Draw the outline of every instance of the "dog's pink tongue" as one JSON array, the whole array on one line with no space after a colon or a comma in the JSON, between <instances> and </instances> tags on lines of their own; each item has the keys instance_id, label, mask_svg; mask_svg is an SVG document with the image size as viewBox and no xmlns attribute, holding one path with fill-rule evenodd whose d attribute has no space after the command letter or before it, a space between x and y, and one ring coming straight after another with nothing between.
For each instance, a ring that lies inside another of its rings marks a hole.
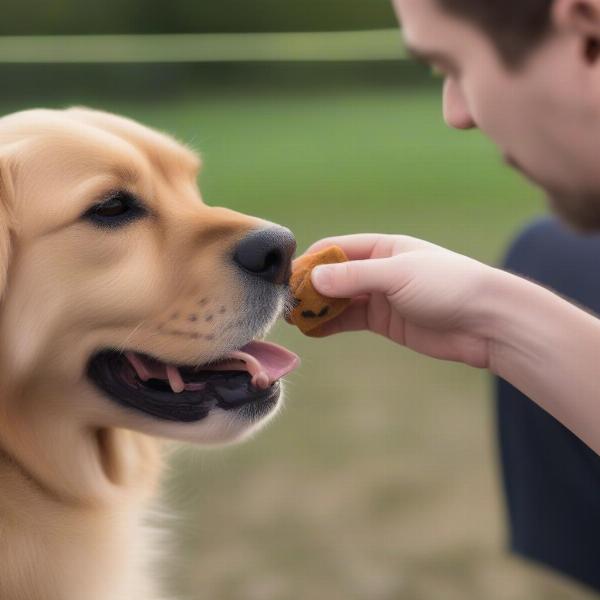
<instances>
[{"instance_id":1,"label":"dog's pink tongue","mask_svg":"<svg viewBox=\"0 0 600 600\"><path fill-rule=\"evenodd\" d=\"M256 387L263 389L270 387L273 383L292 371L299 366L300 360L298 356L285 348L274 343L259 341L253 341L237 351L227 354L217 364L204 366L200 370L211 371L224 371L229 370L246 371L252 376L252 384ZM142 381L146 381L151 378L168 379L171 389L177 393L187 390L200 390L206 385L202 383L185 383L182 378L177 367L173 365L168 365L143 357L132 352L126 352L126 356Z\"/></svg>"},{"instance_id":2,"label":"dog's pink tongue","mask_svg":"<svg viewBox=\"0 0 600 600\"><path fill-rule=\"evenodd\" d=\"M274 343L259 341L253 341L242 348L238 351L226 356L225 359L230 357L243 361L252 377L252 383L257 387L265 389L284 376L292 371L299 366L300 360L298 356L285 348Z\"/></svg>"}]
</instances>

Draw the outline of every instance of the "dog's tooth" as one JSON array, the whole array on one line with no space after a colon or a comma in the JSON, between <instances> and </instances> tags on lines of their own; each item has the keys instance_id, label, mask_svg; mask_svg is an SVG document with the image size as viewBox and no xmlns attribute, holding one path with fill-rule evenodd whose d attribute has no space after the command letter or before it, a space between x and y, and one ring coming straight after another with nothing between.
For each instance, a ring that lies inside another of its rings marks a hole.
<instances>
[{"instance_id":1,"label":"dog's tooth","mask_svg":"<svg viewBox=\"0 0 600 600\"><path fill-rule=\"evenodd\" d=\"M240 351L236 351L226 355L230 358L240 360L244 362L247 370L250 374L252 378L252 383L256 388L265 389L271 385L271 381L269 375L258 360L250 354Z\"/></svg>"},{"instance_id":2,"label":"dog's tooth","mask_svg":"<svg viewBox=\"0 0 600 600\"><path fill-rule=\"evenodd\" d=\"M263 371L253 376L252 381L252 385L257 388L262 389L267 389L271 384L270 378L266 372Z\"/></svg>"},{"instance_id":3,"label":"dog's tooth","mask_svg":"<svg viewBox=\"0 0 600 600\"><path fill-rule=\"evenodd\" d=\"M131 352L125 352L125 355L134 368L138 376L142 381L147 381L152 376L143 361L135 353Z\"/></svg>"},{"instance_id":4,"label":"dog's tooth","mask_svg":"<svg viewBox=\"0 0 600 600\"><path fill-rule=\"evenodd\" d=\"M173 365L167 365L166 370L169 383L172 389L175 393L181 393L185 388L185 384L177 367Z\"/></svg>"}]
</instances>

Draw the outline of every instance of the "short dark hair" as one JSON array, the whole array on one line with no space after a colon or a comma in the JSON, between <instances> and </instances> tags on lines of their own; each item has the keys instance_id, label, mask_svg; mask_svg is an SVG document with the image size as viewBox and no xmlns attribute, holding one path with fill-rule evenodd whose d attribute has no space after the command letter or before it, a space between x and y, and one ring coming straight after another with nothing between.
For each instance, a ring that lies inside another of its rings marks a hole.
<instances>
[{"instance_id":1,"label":"short dark hair","mask_svg":"<svg viewBox=\"0 0 600 600\"><path fill-rule=\"evenodd\" d=\"M551 30L551 8L554 0L437 0L438 4L447 12L455 16L467 19L482 29L493 41L505 63L512 67L516 67L523 63L528 54L541 43Z\"/></svg>"}]
</instances>

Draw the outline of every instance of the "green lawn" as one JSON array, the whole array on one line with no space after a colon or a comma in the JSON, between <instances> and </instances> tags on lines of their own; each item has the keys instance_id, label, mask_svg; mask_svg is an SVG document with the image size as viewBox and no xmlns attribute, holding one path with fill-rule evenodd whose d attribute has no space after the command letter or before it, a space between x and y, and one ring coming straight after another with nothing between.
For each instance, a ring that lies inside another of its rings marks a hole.
<instances>
[{"instance_id":1,"label":"green lawn","mask_svg":"<svg viewBox=\"0 0 600 600\"><path fill-rule=\"evenodd\" d=\"M486 374L418 357L381 339L358 333L316 342L281 323L271 337L300 353L304 366L288 379L286 407L272 425L249 443L224 450L183 449L174 456L173 469L166 482L166 500L179 516L172 526L176 537L171 574L172 587L192 600L297 600L366 599L523 600L582 599L591 597L555 577L509 558L504 552L503 509L497 477L493 413ZM295 231L301 248L324 235L363 231L397 232L420 236L494 263L522 223L544 209L538 193L500 164L495 150L477 133L452 133L441 123L439 93L432 88L304 88L300 81L296 89L260 91L226 86L186 92L176 100L102 101L100 105L171 132L203 153L205 166L200 182L207 203L226 206L287 225Z\"/></svg>"}]
</instances>

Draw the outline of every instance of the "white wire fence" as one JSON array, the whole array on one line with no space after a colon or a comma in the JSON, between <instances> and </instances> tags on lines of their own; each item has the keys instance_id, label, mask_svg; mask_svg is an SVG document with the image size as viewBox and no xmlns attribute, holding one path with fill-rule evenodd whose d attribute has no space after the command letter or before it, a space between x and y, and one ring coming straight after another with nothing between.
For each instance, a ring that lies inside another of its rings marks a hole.
<instances>
[{"instance_id":1,"label":"white wire fence","mask_svg":"<svg viewBox=\"0 0 600 600\"><path fill-rule=\"evenodd\" d=\"M198 62L284 62L313 61L317 62L382 61L395 61L407 59L399 28L374 30L327 32L205 34L87 35L51 36L0 36L0 63L72 63L76 64L109 63L175 63Z\"/></svg>"}]
</instances>

